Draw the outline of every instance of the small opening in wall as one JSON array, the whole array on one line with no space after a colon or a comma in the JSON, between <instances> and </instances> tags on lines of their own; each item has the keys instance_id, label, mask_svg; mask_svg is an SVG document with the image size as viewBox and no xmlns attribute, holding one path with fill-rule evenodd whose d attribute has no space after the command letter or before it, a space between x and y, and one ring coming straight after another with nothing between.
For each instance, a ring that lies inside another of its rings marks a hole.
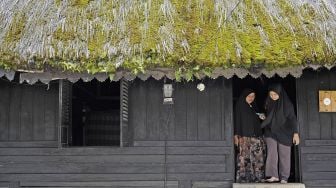
<instances>
[{"instance_id":1,"label":"small opening in wall","mask_svg":"<svg viewBox=\"0 0 336 188\"><path fill-rule=\"evenodd\" d=\"M72 127L71 134L72 146L120 146L120 82L109 82L111 81L100 82L96 80L93 80L88 82L79 81L73 84L72 89Z\"/></svg>"}]
</instances>

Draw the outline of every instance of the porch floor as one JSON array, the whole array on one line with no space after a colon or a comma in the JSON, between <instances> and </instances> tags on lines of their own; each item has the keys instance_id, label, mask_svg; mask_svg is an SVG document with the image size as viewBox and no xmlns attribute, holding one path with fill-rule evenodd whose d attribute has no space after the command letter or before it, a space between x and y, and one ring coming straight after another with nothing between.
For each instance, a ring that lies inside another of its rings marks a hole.
<instances>
[{"instance_id":1,"label":"porch floor","mask_svg":"<svg viewBox=\"0 0 336 188\"><path fill-rule=\"evenodd\" d=\"M305 188L305 185L301 183L289 183L285 184L275 183L233 183L233 188Z\"/></svg>"}]
</instances>

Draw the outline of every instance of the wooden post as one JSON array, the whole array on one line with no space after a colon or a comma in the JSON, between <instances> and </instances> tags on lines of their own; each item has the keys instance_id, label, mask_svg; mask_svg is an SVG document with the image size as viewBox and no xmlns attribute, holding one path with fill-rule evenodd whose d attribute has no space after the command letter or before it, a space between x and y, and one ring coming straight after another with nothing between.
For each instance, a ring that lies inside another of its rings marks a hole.
<instances>
[{"instance_id":1,"label":"wooden post","mask_svg":"<svg viewBox=\"0 0 336 188\"><path fill-rule=\"evenodd\" d=\"M63 101L62 103L63 93L63 81L61 78L59 81L59 106L58 111L59 109L58 116L58 124L59 122L58 129L58 148L62 148L62 108L63 110L62 106L64 105L62 105Z\"/></svg>"}]
</instances>

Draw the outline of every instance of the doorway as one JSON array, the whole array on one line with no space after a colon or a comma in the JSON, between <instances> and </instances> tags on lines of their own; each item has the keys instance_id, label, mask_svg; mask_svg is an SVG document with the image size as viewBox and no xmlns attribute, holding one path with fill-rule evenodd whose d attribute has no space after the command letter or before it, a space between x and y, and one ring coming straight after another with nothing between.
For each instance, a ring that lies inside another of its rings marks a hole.
<instances>
[{"instance_id":1,"label":"doorway","mask_svg":"<svg viewBox=\"0 0 336 188\"><path fill-rule=\"evenodd\" d=\"M259 109L264 109L264 105L269 85L273 83L281 83L288 95L290 99L294 106L295 113L297 113L296 98L296 80L293 76L288 76L284 78L279 77L277 75L271 78L268 78L262 75L261 77L255 78L248 76L242 79L235 76L232 78L233 88L233 106L239 97L241 93L245 88L249 88L253 89L256 93L256 99L255 99ZM291 169L290 176L288 180L290 182L300 182L299 161L299 151L297 146L291 146Z\"/></svg>"},{"instance_id":2,"label":"doorway","mask_svg":"<svg viewBox=\"0 0 336 188\"><path fill-rule=\"evenodd\" d=\"M111 82L108 80L101 82L95 79L89 82L84 82L81 80L72 85L72 117L71 140L71 146L120 146L120 82Z\"/></svg>"}]
</instances>

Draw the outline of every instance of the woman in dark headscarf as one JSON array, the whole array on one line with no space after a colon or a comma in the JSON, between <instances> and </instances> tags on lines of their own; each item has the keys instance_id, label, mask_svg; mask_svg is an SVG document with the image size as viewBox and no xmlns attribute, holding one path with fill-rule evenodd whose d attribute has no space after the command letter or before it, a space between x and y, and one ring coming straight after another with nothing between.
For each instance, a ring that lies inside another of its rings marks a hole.
<instances>
[{"instance_id":1,"label":"woman in dark headscarf","mask_svg":"<svg viewBox=\"0 0 336 188\"><path fill-rule=\"evenodd\" d=\"M260 182L264 177L264 166L265 150L265 146L264 142L262 138L262 131L260 125L260 119L263 119L263 115L257 114L257 107L255 101L255 92L250 89L245 89L241 95L236 103L235 108L235 118L234 141L235 145L238 146L239 151L237 154L237 168L236 181L241 183L254 182Z\"/></svg>"},{"instance_id":2,"label":"woman in dark headscarf","mask_svg":"<svg viewBox=\"0 0 336 188\"><path fill-rule=\"evenodd\" d=\"M268 182L277 182L281 179L281 183L287 183L290 172L290 165L291 147L292 143L299 144L298 127L293 105L290 100L283 88L280 84L275 84L270 86L269 91L269 95L266 100L267 117L262 123L262 125L265 129L265 139L267 146L266 174L266 177L271 177L265 180ZM278 170L278 158L279 160L279 173Z\"/></svg>"}]
</instances>

